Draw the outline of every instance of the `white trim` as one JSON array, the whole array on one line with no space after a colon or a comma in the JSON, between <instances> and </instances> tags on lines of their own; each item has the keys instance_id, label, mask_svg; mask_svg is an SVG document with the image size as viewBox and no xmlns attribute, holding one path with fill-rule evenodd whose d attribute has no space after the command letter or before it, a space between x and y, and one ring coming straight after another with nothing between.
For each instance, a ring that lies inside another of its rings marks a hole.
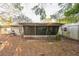
<instances>
[{"instance_id":1,"label":"white trim","mask_svg":"<svg viewBox=\"0 0 79 59\"><path fill-rule=\"evenodd\" d=\"M24 37L56 37L56 35L24 35Z\"/></svg>"}]
</instances>

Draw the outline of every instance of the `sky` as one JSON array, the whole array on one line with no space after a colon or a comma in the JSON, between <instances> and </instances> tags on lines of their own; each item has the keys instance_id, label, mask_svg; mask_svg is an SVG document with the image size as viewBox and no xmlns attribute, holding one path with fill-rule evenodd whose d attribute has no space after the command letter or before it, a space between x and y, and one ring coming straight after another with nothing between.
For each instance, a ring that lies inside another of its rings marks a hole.
<instances>
[{"instance_id":1,"label":"sky","mask_svg":"<svg viewBox=\"0 0 79 59\"><path fill-rule=\"evenodd\" d=\"M34 6L37 5L38 3L21 3L21 4L24 7L23 9L22 12L25 16L29 17L30 19L32 19L32 22L37 22L38 23L38 22L41 22L41 20L40 20L40 16L38 15L36 16L34 12L32 9ZM57 12L61 8L58 6L58 3L41 3L41 5L43 6L46 12L46 14L48 16L51 15ZM9 4L8 5L5 3L4 5L3 3L0 3L0 13L1 15L5 15L6 18L6 15L17 15L19 13L14 11L14 9L12 7L11 4ZM1 13L4 12L3 14ZM7 13L5 13L6 11ZM9 5L9 6L8 6ZM5 14L4 13L5 13Z\"/></svg>"},{"instance_id":2,"label":"sky","mask_svg":"<svg viewBox=\"0 0 79 59\"><path fill-rule=\"evenodd\" d=\"M22 4L24 6L24 10L23 8L22 13L32 19L32 22L42 22L40 20L40 16L36 16L33 10L31 9L36 5L38 4L34 3L27 3L25 4L26 3ZM57 3L52 3L51 6L48 2L48 4L43 4L44 8L46 12L47 16L51 15L57 12L60 8Z\"/></svg>"}]
</instances>

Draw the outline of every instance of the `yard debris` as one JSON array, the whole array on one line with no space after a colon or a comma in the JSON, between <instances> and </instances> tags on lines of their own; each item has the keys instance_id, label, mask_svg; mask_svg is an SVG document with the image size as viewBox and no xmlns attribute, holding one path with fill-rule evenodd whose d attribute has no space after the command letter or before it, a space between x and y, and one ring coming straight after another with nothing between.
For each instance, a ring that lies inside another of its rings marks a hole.
<instances>
[{"instance_id":1,"label":"yard debris","mask_svg":"<svg viewBox=\"0 0 79 59\"><path fill-rule=\"evenodd\" d=\"M54 41L50 42L46 40L41 41L43 40L35 40L37 39L33 40L35 39L32 40L28 39L28 41L26 37L26 39L18 36L9 36L7 37L6 35L5 39L6 37L6 41L3 41L5 42L1 44L0 47L0 55L7 56L16 56L14 55L23 56L49 56L47 55L52 56L58 56L63 55L61 56L66 55L64 56L75 55L75 56L79 55L79 43L76 41L70 40L63 38L61 39L63 40L58 41Z\"/></svg>"}]
</instances>

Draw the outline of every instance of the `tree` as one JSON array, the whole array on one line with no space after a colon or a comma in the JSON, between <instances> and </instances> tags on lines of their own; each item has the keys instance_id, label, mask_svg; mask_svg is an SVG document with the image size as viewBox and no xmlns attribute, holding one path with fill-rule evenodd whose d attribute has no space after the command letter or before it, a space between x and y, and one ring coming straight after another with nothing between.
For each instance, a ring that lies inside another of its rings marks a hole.
<instances>
[{"instance_id":1,"label":"tree","mask_svg":"<svg viewBox=\"0 0 79 59\"><path fill-rule=\"evenodd\" d=\"M40 5L42 4L39 4L35 6L32 8L32 11L33 9L36 15L40 15L40 19L42 20L46 18L46 14L45 9Z\"/></svg>"},{"instance_id":2,"label":"tree","mask_svg":"<svg viewBox=\"0 0 79 59\"><path fill-rule=\"evenodd\" d=\"M23 8L23 5L22 7L20 3L1 3L0 6L1 10L0 11L0 15L4 17L5 19L9 17L10 16L14 17L15 16L21 14L21 12Z\"/></svg>"},{"instance_id":3,"label":"tree","mask_svg":"<svg viewBox=\"0 0 79 59\"><path fill-rule=\"evenodd\" d=\"M51 15L50 14L51 18L57 19L64 16L64 12L70 8L71 6L72 8L72 3L58 3L58 5L60 8L55 14Z\"/></svg>"},{"instance_id":4,"label":"tree","mask_svg":"<svg viewBox=\"0 0 79 59\"><path fill-rule=\"evenodd\" d=\"M62 23L60 22L64 23L75 23L79 21L79 4L77 2L76 4L72 4L72 6L71 7L64 11L64 15L65 17L57 20L57 22L58 22Z\"/></svg>"},{"instance_id":5,"label":"tree","mask_svg":"<svg viewBox=\"0 0 79 59\"><path fill-rule=\"evenodd\" d=\"M23 7L23 5L22 7L20 3L13 3L12 6L13 4L14 8L19 10L22 11Z\"/></svg>"},{"instance_id":6,"label":"tree","mask_svg":"<svg viewBox=\"0 0 79 59\"><path fill-rule=\"evenodd\" d=\"M72 7L72 3L58 3L58 6L61 8L58 12L60 13L65 12L65 11L70 9Z\"/></svg>"},{"instance_id":7,"label":"tree","mask_svg":"<svg viewBox=\"0 0 79 59\"><path fill-rule=\"evenodd\" d=\"M71 23L75 23L79 21L79 17L77 16L72 15L72 16L61 18L63 19L57 19L57 22L60 23L65 23L66 24Z\"/></svg>"},{"instance_id":8,"label":"tree","mask_svg":"<svg viewBox=\"0 0 79 59\"><path fill-rule=\"evenodd\" d=\"M66 16L74 15L78 13L79 13L79 3L76 3L72 6L74 7L72 7L63 14Z\"/></svg>"},{"instance_id":9,"label":"tree","mask_svg":"<svg viewBox=\"0 0 79 59\"><path fill-rule=\"evenodd\" d=\"M33 21L28 17L27 18L24 14L20 14L20 15L13 18L15 20L13 21L19 22L17 23L24 22L29 23Z\"/></svg>"},{"instance_id":10,"label":"tree","mask_svg":"<svg viewBox=\"0 0 79 59\"><path fill-rule=\"evenodd\" d=\"M58 18L58 15L56 14L52 14L54 15L50 15L51 18L56 19Z\"/></svg>"},{"instance_id":11,"label":"tree","mask_svg":"<svg viewBox=\"0 0 79 59\"><path fill-rule=\"evenodd\" d=\"M31 22L31 19L30 18L25 16L21 11L22 11L24 7L20 4L22 3L14 3L12 4L15 9L18 9L19 13L19 15L15 17L14 16L15 22L17 20L19 22Z\"/></svg>"}]
</instances>

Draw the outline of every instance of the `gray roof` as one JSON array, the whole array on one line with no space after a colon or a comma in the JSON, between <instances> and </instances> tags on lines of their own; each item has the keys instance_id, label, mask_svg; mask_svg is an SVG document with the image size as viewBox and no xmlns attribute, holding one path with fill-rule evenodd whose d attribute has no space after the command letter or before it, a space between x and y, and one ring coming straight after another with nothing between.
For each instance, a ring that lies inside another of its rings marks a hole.
<instances>
[{"instance_id":1,"label":"gray roof","mask_svg":"<svg viewBox=\"0 0 79 59\"><path fill-rule=\"evenodd\" d=\"M60 26L64 24L60 23L19 23L20 25L27 26Z\"/></svg>"}]
</instances>

